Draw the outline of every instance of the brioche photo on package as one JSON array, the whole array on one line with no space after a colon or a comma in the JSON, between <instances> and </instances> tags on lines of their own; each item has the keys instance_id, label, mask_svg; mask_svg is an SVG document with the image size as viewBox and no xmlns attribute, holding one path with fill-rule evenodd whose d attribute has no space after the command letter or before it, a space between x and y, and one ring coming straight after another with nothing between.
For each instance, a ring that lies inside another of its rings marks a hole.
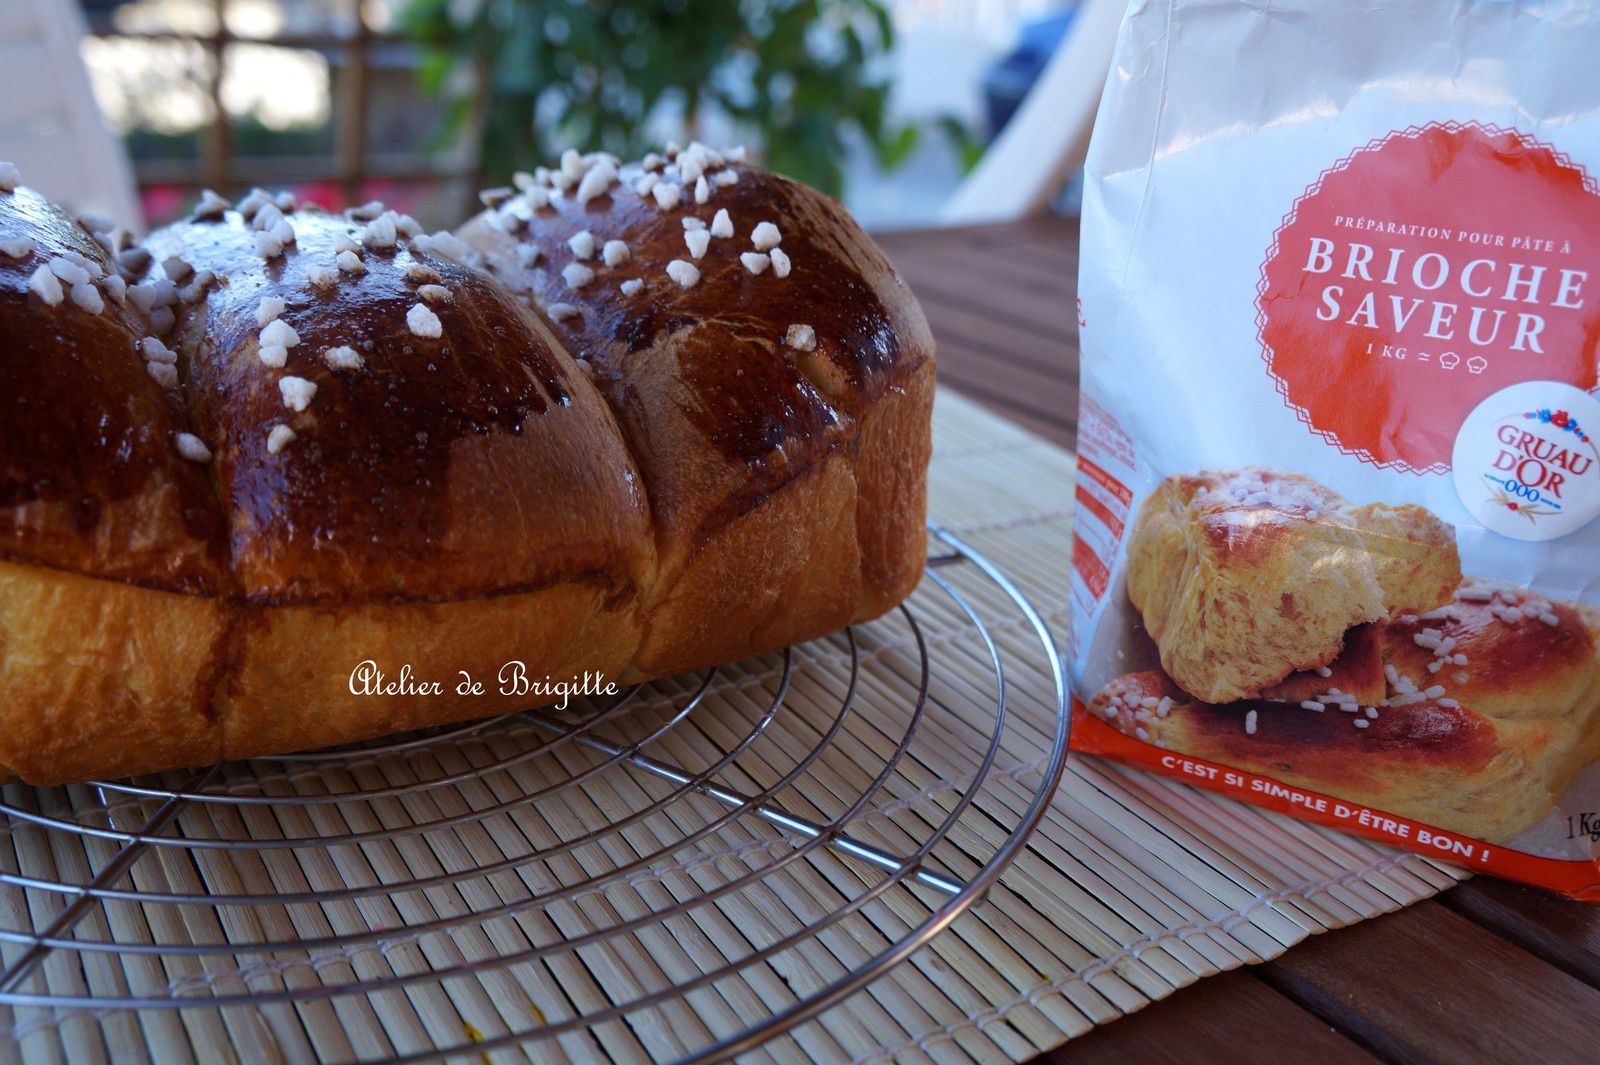
<instances>
[{"instance_id":1,"label":"brioche photo on package","mask_svg":"<svg viewBox=\"0 0 1600 1065\"><path fill-rule=\"evenodd\" d=\"M1600 897L1600 10L1591 3L1136 0L1121 33L1086 164L1080 284L1083 385L1073 570L1074 745L1320 823L1579 896Z\"/></svg>"}]
</instances>

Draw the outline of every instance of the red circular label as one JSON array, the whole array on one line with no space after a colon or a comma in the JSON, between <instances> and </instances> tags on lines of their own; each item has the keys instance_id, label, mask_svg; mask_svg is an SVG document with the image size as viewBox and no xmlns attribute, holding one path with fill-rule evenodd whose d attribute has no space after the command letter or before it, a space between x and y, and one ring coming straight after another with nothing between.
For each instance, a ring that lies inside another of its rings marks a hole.
<instances>
[{"instance_id":1,"label":"red circular label","mask_svg":"<svg viewBox=\"0 0 1600 1065\"><path fill-rule=\"evenodd\" d=\"M1262 353L1287 403L1312 430L1343 451L1384 468L1423 473L1446 473L1458 428L1484 398L1522 380L1555 380L1592 392L1600 356L1600 194L1582 169L1563 155L1514 131L1451 122L1393 133L1351 154L1326 172L1297 201L1276 234L1263 267L1257 307Z\"/></svg>"}]
</instances>

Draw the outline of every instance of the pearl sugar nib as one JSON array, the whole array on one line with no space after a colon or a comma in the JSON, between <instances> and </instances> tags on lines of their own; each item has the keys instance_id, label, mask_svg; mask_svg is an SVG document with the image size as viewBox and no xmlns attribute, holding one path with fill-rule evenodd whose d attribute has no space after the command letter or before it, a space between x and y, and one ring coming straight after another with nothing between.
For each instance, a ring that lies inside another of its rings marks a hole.
<instances>
[{"instance_id":1,"label":"pearl sugar nib","mask_svg":"<svg viewBox=\"0 0 1600 1065\"><path fill-rule=\"evenodd\" d=\"M412 306L407 312L406 319L408 327L413 334L424 338L437 339L442 336L442 324L435 312L424 303L419 303Z\"/></svg>"},{"instance_id":2,"label":"pearl sugar nib","mask_svg":"<svg viewBox=\"0 0 1600 1065\"><path fill-rule=\"evenodd\" d=\"M273 427L268 434L266 444L268 453L275 455L281 452L296 436L293 430L287 425L280 424Z\"/></svg>"},{"instance_id":3,"label":"pearl sugar nib","mask_svg":"<svg viewBox=\"0 0 1600 1065\"><path fill-rule=\"evenodd\" d=\"M691 263L683 260L673 260L666 265L666 274L683 289L690 289L698 283L701 275L699 269Z\"/></svg>"},{"instance_id":4,"label":"pearl sugar nib","mask_svg":"<svg viewBox=\"0 0 1600 1065\"><path fill-rule=\"evenodd\" d=\"M784 340L785 345L795 350L805 352L811 352L816 349L817 339L813 326L802 324L790 325L786 332Z\"/></svg>"},{"instance_id":5,"label":"pearl sugar nib","mask_svg":"<svg viewBox=\"0 0 1600 1065\"><path fill-rule=\"evenodd\" d=\"M316 394L317 385L309 380L295 376L284 376L278 383L283 405L292 410L299 412L305 411Z\"/></svg>"},{"instance_id":6,"label":"pearl sugar nib","mask_svg":"<svg viewBox=\"0 0 1600 1065\"><path fill-rule=\"evenodd\" d=\"M204 464L210 462L212 458L212 452L198 436L187 432L176 433L176 447L182 457L191 461Z\"/></svg>"},{"instance_id":7,"label":"pearl sugar nib","mask_svg":"<svg viewBox=\"0 0 1600 1065\"><path fill-rule=\"evenodd\" d=\"M362 368L364 364L364 359L354 348L347 346L338 346L325 350L324 355L324 362L333 370L357 370Z\"/></svg>"},{"instance_id":8,"label":"pearl sugar nib","mask_svg":"<svg viewBox=\"0 0 1600 1065\"><path fill-rule=\"evenodd\" d=\"M769 221L761 221L753 230L751 236L752 243L757 251L767 251L777 246L781 241L781 234L777 226Z\"/></svg>"}]
</instances>

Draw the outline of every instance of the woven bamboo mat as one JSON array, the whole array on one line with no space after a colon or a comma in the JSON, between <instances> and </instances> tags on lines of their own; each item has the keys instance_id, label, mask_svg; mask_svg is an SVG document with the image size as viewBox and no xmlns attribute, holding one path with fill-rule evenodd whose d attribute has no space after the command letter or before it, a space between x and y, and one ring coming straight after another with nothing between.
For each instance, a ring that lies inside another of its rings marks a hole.
<instances>
[{"instance_id":1,"label":"woven bamboo mat","mask_svg":"<svg viewBox=\"0 0 1600 1065\"><path fill-rule=\"evenodd\" d=\"M553 743L561 724L530 716L333 760L269 760L147 782L149 794L96 786L43 791L8 785L0 825L0 992L28 996L0 1009L2 1057L33 1062L364 1061L451 1051L498 1061L664 1061L694 1054L803 1003L872 961L935 916L949 894L850 855L639 763L618 763L618 746L748 799L768 797L811 825L845 825L853 841L886 856L928 855L919 868L960 883L992 862L1046 780L1054 700L1046 653L1013 600L969 564L933 570L904 614L708 676L654 684L594 732L601 744ZM1074 758L1035 835L986 896L884 977L743 1055L746 1061L1020 1061L1224 969L1276 956L1305 937L1424 899L1460 876L1442 866L1092 759ZM1071 456L947 393L937 409L932 516L1007 572L1064 640L1072 477ZM997 726L998 671L1006 686L1006 719Z\"/></svg>"}]
</instances>

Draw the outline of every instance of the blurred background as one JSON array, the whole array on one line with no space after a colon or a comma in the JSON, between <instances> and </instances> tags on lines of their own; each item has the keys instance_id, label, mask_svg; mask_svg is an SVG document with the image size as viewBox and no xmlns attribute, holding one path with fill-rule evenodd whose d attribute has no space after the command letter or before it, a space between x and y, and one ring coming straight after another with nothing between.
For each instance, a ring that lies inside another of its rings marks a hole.
<instances>
[{"instance_id":1,"label":"blurred background","mask_svg":"<svg viewBox=\"0 0 1600 1065\"><path fill-rule=\"evenodd\" d=\"M332 208L381 198L431 224L453 223L475 204L476 190L548 161L566 144L633 156L669 138L745 145L766 165L841 196L866 225L879 230L928 226L1034 83L1073 22L1072 0L388 0L79 0L88 30L81 47L96 102L128 150L145 217L153 226L183 214L203 186L233 197L254 184L287 188Z\"/></svg>"}]
</instances>

